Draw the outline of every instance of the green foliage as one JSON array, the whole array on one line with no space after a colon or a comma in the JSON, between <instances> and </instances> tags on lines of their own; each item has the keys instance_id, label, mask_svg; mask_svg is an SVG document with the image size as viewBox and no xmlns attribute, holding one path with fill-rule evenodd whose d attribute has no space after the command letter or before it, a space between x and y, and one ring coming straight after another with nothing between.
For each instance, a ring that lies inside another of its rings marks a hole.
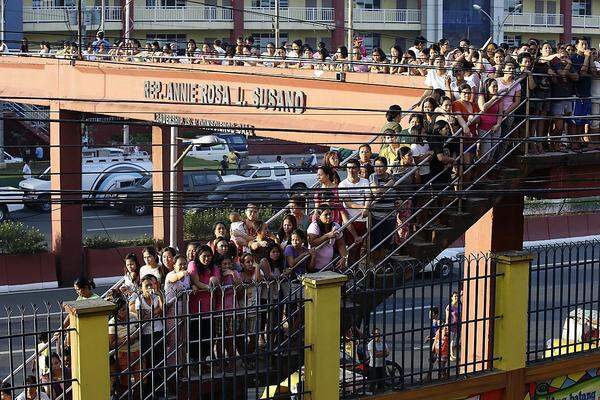
<instances>
[{"instance_id":1,"label":"green foliage","mask_svg":"<svg viewBox=\"0 0 600 400\"><path fill-rule=\"evenodd\" d=\"M213 227L218 222L225 222L229 227L229 213L236 210L219 208L207 209L184 213L184 236L185 240L197 241L198 240L207 240L213 236ZM259 208L258 220L267 221L273 215L274 211L269 207ZM277 218L270 226L271 231L279 228L282 218ZM240 212L243 219L243 212Z\"/></svg>"},{"instance_id":2,"label":"green foliage","mask_svg":"<svg viewBox=\"0 0 600 400\"><path fill-rule=\"evenodd\" d=\"M88 248L95 249L103 249L119 247L131 247L140 246L159 245L151 236L147 235L143 235L137 238L120 240L116 240L107 235L100 235L102 236L85 237L83 240L83 246Z\"/></svg>"},{"instance_id":3,"label":"green foliage","mask_svg":"<svg viewBox=\"0 0 600 400\"><path fill-rule=\"evenodd\" d=\"M0 254L32 254L46 250L46 240L43 234L36 228L25 225L23 223L15 221L6 221L0 224Z\"/></svg>"}]
</instances>

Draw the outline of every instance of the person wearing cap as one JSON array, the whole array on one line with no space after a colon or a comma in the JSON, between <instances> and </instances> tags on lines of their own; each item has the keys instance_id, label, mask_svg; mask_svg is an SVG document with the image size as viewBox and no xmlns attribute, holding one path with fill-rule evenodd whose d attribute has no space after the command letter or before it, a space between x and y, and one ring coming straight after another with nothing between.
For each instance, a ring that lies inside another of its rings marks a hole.
<instances>
[{"instance_id":1,"label":"person wearing cap","mask_svg":"<svg viewBox=\"0 0 600 400\"><path fill-rule=\"evenodd\" d=\"M92 41L92 47L95 52L97 52L101 44L104 44L105 48L108 49L110 48L110 43L104 37L104 32L102 31L98 31L96 37L96 41L95 39L93 43Z\"/></svg>"}]
</instances>

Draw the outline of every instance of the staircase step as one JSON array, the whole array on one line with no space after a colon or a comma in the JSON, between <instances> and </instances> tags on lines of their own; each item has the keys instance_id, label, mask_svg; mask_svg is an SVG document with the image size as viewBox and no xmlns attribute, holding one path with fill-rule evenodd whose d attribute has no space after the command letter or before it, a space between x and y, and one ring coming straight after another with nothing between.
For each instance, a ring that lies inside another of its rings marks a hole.
<instances>
[{"instance_id":1,"label":"staircase step","mask_svg":"<svg viewBox=\"0 0 600 400\"><path fill-rule=\"evenodd\" d=\"M428 241L424 241L416 239L414 239L405 245L406 252L413 257L420 260L425 259L431 258L432 254L437 248L436 244Z\"/></svg>"},{"instance_id":2,"label":"staircase step","mask_svg":"<svg viewBox=\"0 0 600 400\"><path fill-rule=\"evenodd\" d=\"M473 213L469 212L463 208L463 211L453 210L448 210L444 212L444 214L448 221L448 225L456 229L465 225L469 219L473 217Z\"/></svg>"},{"instance_id":3,"label":"staircase step","mask_svg":"<svg viewBox=\"0 0 600 400\"><path fill-rule=\"evenodd\" d=\"M517 178L522 175L522 171L521 170L517 168L503 167L497 167L492 173L492 180L508 179L512 179Z\"/></svg>"},{"instance_id":4,"label":"staircase step","mask_svg":"<svg viewBox=\"0 0 600 400\"><path fill-rule=\"evenodd\" d=\"M431 243L437 243L439 238L445 233L454 229L450 226L438 224L430 224L423 226L418 224L416 230L422 229L419 234L422 240L433 242Z\"/></svg>"},{"instance_id":5,"label":"staircase step","mask_svg":"<svg viewBox=\"0 0 600 400\"><path fill-rule=\"evenodd\" d=\"M486 209L490 207L491 203L490 199L486 198L478 197L467 197L462 200L462 206L465 211L468 212L479 214Z\"/></svg>"}]
</instances>

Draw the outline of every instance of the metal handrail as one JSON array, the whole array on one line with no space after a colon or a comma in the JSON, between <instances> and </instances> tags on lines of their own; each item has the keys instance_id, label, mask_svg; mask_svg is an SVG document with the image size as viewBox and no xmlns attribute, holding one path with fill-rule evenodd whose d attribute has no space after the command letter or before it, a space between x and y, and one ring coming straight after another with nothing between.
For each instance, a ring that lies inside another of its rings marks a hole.
<instances>
[{"instance_id":1,"label":"metal handrail","mask_svg":"<svg viewBox=\"0 0 600 400\"><path fill-rule=\"evenodd\" d=\"M56 344L58 337L53 336L46 345L42 346L38 349L36 348L33 354L29 357L13 371L6 377L2 381L3 383L8 381L11 377L13 375L24 369L26 365L34 361L40 352L41 352L52 346L52 344ZM104 293L100 297L105 298L114 290L118 290L123 283L125 278L121 278Z\"/></svg>"}]
</instances>

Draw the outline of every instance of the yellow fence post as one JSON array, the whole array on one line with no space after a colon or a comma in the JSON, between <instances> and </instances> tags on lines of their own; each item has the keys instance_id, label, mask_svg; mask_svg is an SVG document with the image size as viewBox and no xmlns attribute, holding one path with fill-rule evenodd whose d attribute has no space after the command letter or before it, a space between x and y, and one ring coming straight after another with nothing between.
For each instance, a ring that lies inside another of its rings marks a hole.
<instances>
[{"instance_id":1,"label":"yellow fence post","mask_svg":"<svg viewBox=\"0 0 600 400\"><path fill-rule=\"evenodd\" d=\"M328 271L305 275L303 282L305 293L305 342L306 346L305 355L304 390L310 393L310 400L334 400L339 399L339 370L341 287L347 279L345 275Z\"/></svg>"},{"instance_id":2,"label":"yellow fence post","mask_svg":"<svg viewBox=\"0 0 600 400\"><path fill-rule=\"evenodd\" d=\"M494 255L497 275L495 287L495 314L498 318L494 322L494 357L500 359L494 363L494 368L508 372L507 385L504 392L504 399L523 399L525 394L525 375L527 343L529 287L529 271L532 258L532 254L521 251L513 251Z\"/></svg>"},{"instance_id":3,"label":"yellow fence post","mask_svg":"<svg viewBox=\"0 0 600 400\"><path fill-rule=\"evenodd\" d=\"M73 400L105 400L110 398L109 340L108 333L108 316L115 308L114 304L102 299L92 299L79 301L65 302L65 308L69 311L70 327L75 329L70 332L72 375L74 381L72 387Z\"/></svg>"}]
</instances>

